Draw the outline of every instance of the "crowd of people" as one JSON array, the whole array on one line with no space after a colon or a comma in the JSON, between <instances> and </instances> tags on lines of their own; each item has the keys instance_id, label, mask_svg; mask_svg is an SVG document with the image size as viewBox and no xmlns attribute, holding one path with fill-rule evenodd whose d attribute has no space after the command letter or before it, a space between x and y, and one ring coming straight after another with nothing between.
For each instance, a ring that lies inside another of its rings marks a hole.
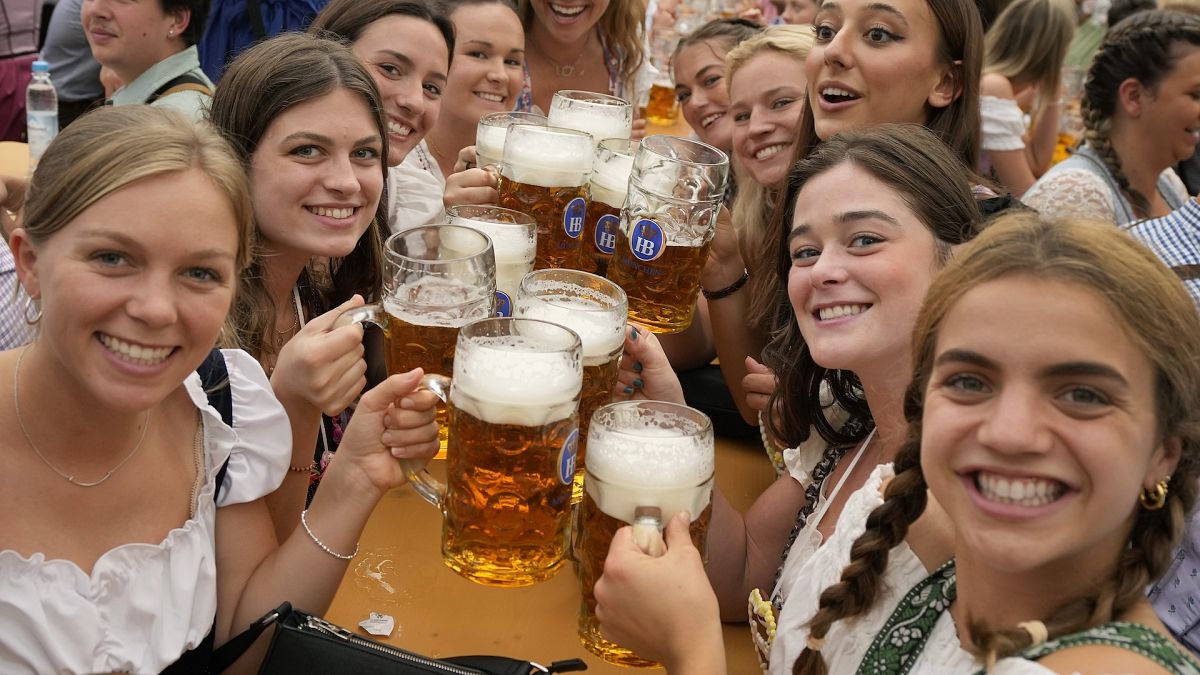
<instances>
[{"instance_id":1,"label":"crowd of people","mask_svg":"<svg viewBox=\"0 0 1200 675\"><path fill-rule=\"evenodd\" d=\"M421 387L422 370L387 374L379 335L338 317L384 296L384 242L389 234L444 221L447 207L498 203L498 173L475 156L476 124L489 112L547 112L557 90L604 93L642 106L661 69L670 76L686 133L730 157L730 180L703 267L693 326L663 336L629 325L613 400L712 401L710 372L733 420L717 432L756 426L777 479L741 512L715 489L705 554L693 544L685 513L666 524L662 552L620 529L593 592L604 635L679 675L726 673L722 622L745 622L765 673L1200 673L1200 522L1192 518L1200 482L1200 204L1193 182L1200 131L1200 4L1114 3L1108 24L1068 0L764 0L735 15L690 25L688 2L630 0L330 0L303 32L282 32L231 56L219 78L208 78L197 51L210 0L59 0L44 50L61 88L61 131L30 176L0 176L0 394L0 506L14 516L0 522L0 672L207 672L214 651L284 600L318 615L328 607L378 499L407 480L402 461L431 458L439 447L434 394ZM254 671L266 637L234 667ZM639 114L632 137L654 132Z\"/></svg>"}]
</instances>

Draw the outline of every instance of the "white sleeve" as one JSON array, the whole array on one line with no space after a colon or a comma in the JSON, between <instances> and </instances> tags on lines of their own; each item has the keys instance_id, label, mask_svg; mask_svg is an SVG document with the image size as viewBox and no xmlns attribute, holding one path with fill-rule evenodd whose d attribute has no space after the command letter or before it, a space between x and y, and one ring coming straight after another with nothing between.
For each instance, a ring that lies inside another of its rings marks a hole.
<instances>
[{"instance_id":1,"label":"white sleeve","mask_svg":"<svg viewBox=\"0 0 1200 675\"><path fill-rule=\"evenodd\" d=\"M438 167L425 167L423 161L433 161L421 141L423 145L411 150L402 163L388 169L388 225L392 233L441 222L445 215L443 200L445 182Z\"/></svg>"},{"instance_id":2,"label":"white sleeve","mask_svg":"<svg viewBox=\"0 0 1200 675\"><path fill-rule=\"evenodd\" d=\"M981 149L993 151L1006 151L1025 149L1024 135L1025 131L1024 115L1014 100L987 96L981 96Z\"/></svg>"},{"instance_id":3,"label":"white sleeve","mask_svg":"<svg viewBox=\"0 0 1200 675\"><path fill-rule=\"evenodd\" d=\"M1087 169L1067 168L1049 172L1035 183L1021 198L1025 204L1045 215L1057 217L1078 217L1116 223L1116 209L1113 195L1102 178Z\"/></svg>"},{"instance_id":4,"label":"white sleeve","mask_svg":"<svg viewBox=\"0 0 1200 675\"><path fill-rule=\"evenodd\" d=\"M292 455L292 437L290 424L284 409L275 396L265 373L260 365L251 355L241 350L222 350L226 360L233 403L233 437L227 468L217 501L218 507L254 501L274 491L282 482Z\"/></svg>"}]
</instances>

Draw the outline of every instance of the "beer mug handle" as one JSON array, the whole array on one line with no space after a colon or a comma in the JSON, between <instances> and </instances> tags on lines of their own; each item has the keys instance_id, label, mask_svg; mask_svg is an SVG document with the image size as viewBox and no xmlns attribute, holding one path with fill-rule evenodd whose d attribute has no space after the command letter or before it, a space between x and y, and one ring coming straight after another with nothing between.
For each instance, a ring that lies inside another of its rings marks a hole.
<instances>
[{"instance_id":1,"label":"beer mug handle","mask_svg":"<svg viewBox=\"0 0 1200 675\"><path fill-rule=\"evenodd\" d=\"M661 557L664 553L664 543L662 534L663 526L661 510L657 507L636 507L633 528L634 541L644 553L653 557Z\"/></svg>"},{"instance_id":2,"label":"beer mug handle","mask_svg":"<svg viewBox=\"0 0 1200 675\"><path fill-rule=\"evenodd\" d=\"M442 510L446 490L446 486L435 478L426 470L424 460L399 460L403 471L413 489L432 505ZM450 378L436 374L427 374L421 379L420 388L433 392L444 403L449 403Z\"/></svg>"},{"instance_id":3,"label":"beer mug handle","mask_svg":"<svg viewBox=\"0 0 1200 675\"><path fill-rule=\"evenodd\" d=\"M339 327L353 323L369 323L386 330L386 314L381 304L369 304L356 308L350 309L338 316L334 323L334 327Z\"/></svg>"}]
</instances>

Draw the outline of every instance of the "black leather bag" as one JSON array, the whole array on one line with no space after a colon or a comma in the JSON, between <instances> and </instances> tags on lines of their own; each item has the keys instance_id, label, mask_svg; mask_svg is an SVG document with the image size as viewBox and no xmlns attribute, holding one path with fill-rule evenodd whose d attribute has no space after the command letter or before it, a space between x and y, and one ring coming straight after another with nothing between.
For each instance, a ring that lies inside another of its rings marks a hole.
<instances>
[{"instance_id":1,"label":"black leather bag","mask_svg":"<svg viewBox=\"0 0 1200 675\"><path fill-rule=\"evenodd\" d=\"M260 670L260 675L275 675L303 673L319 673L357 675L533 675L587 670L587 665L579 659L559 661L546 666L533 662L497 656L467 656L439 659L424 656L360 636L349 630L294 608L286 602L257 621L246 631L232 639L214 653L214 664L218 673L236 660L264 630L274 625L276 630Z\"/></svg>"}]
</instances>

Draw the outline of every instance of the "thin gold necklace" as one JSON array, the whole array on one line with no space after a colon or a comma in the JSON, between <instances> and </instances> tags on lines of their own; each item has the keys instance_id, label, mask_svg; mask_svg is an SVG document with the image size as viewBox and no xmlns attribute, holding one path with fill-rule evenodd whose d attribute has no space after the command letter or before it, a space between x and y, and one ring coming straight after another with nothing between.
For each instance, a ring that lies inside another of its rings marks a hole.
<instances>
[{"instance_id":1,"label":"thin gold necklace","mask_svg":"<svg viewBox=\"0 0 1200 675\"><path fill-rule=\"evenodd\" d=\"M544 48L534 43L537 49L551 64L554 69L557 76L566 78L575 77L581 77L585 75L584 69L578 69L578 65L586 54L591 38L590 33L582 49L572 64L566 65L562 64L551 56Z\"/></svg>"},{"instance_id":2,"label":"thin gold necklace","mask_svg":"<svg viewBox=\"0 0 1200 675\"><path fill-rule=\"evenodd\" d=\"M18 423L27 443L39 459L54 472L71 483L80 487L88 488L98 486L106 481L135 455L142 445L147 432L151 411L147 410L143 424L141 435L133 448L118 464L108 471L98 480L89 482L77 480L73 475L68 475L52 465L36 446L29 433L20 412L18 390L19 374L23 360L30 346L26 346L19 355L15 366L13 384L14 407Z\"/></svg>"}]
</instances>

